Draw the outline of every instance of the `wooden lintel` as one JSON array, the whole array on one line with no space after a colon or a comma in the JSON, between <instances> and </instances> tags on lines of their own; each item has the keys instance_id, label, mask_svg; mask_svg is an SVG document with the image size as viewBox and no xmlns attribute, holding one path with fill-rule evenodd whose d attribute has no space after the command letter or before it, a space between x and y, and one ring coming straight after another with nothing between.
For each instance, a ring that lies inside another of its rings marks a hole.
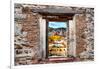
<instances>
[{"instance_id":1,"label":"wooden lintel","mask_svg":"<svg viewBox=\"0 0 100 69\"><path fill-rule=\"evenodd\" d=\"M43 12L45 13L41 12L39 12L39 14L46 16L50 16L48 15L53 16L72 16L76 13L56 13L58 12L54 13Z\"/></svg>"},{"instance_id":2,"label":"wooden lintel","mask_svg":"<svg viewBox=\"0 0 100 69\"><path fill-rule=\"evenodd\" d=\"M62 21L68 20L72 20L73 18L73 16L69 16L69 15L64 16L60 15L61 16L43 16L43 19L54 20L54 21L57 20L61 21L64 20Z\"/></svg>"}]
</instances>

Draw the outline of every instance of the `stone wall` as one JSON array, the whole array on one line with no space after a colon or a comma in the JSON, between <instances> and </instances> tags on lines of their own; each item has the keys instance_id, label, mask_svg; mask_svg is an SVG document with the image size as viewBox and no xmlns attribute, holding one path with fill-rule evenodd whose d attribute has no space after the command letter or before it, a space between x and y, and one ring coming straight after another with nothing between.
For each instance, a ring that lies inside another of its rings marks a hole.
<instances>
[{"instance_id":1,"label":"stone wall","mask_svg":"<svg viewBox=\"0 0 100 69\"><path fill-rule=\"evenodd\" d=\"M75 30L74 34L76 34L76 41L75 39L76 43L75 42L76 46L76 56L86 55L90 56L92 55L88 53L94 50L94 35L93 37L94 33L94 9L92 8L86 8L72 7L65 7L59 6L61 7L57 6L59 7L53 6L44 6L28 4L15 4L14 11L14 19L15 33L14 38L15 36L14 40L15 60L15 65L24 65L33 64L40 63L38 62L42 59L41 58L40 48L42 48L40 44L40 27L39 22L40 24L39 20L41 16L37 13L36 14L36 10L33 14L33 10L30 10L33 8L38 9L45 8L49 8L54 10L55 8L59 10L60 7L60 10L64 9L65 9L65 10L63 13L67 12L68 14L69 10L68 12L67 10L68 8L71 12L71 10L76 11L74 12L82 11L82 13L81 14L77 13L76 13L74 17L75 17L74 20L76 26L76 30ZM74 41L70 41L70 45L71 43L72 42ZM54 11L52 12L58 12L56 11L58 10ZM60 14L62 11L59 11ZM44 9L47 11L49 10ZM67 9L66 9L64 8L67 8Z\"/></svg>"},{"instance_id":2,"label":"stone wall","mask_svg":"<svg viewBox=\"0 0 100 69\"><path fill-rule=\"evenodd\" d=\"M40 55L39 50L40 44L39 39L40 41L39 36L40 32L39 29L40 31L39 26L39 18L38 14L30 12L30 8L26 7L25 8L21 5L19 4L15 4L15 14L14 12L15 16L15 25L14 23L15 27L15 36L14 34L15 38L14 40L15 48L15 65L23 64L21 65L30 64L37 63L40 58L38 57L40 57L39 53Z\"/></svg>"},{"instance_id":3,"label":"stone wall","mask_svg":"<svg viewBox=\"0 0 100 69\"><path fill-rule=\"evenodd\" d=\"M77 55L83 54L84 55L88 55L88 57L92 55L88 52L93 52L94 48L94 9L92 8L84 8L81 10L84 10L84 13L82 14L76 14L76 45L77 43L76 47L76 51Z\"/></svg>"}]
</instances>

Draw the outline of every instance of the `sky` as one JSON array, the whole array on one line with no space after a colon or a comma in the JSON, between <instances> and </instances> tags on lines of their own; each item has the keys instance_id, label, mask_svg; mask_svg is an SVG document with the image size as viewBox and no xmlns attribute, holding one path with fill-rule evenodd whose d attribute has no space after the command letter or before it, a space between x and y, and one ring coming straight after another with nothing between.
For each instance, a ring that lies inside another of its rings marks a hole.
<instances>
[{"instance_id":1,"label":"sky","mask_svg":"<svg viewBox=\"0 0 100 69\"><path fill-rule=\"evenodd\" d=\"M49 27L56 28L63 28L61 27L66 28L67 28L67 25L66 24L68 23L64 22L49 22Z\"/></svg>"}]
</instances>

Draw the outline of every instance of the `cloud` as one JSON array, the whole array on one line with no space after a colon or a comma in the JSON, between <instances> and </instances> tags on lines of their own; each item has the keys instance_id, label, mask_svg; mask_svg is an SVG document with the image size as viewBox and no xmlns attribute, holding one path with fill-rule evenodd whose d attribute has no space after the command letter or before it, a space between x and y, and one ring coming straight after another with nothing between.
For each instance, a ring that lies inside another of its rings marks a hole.
<instances>
[{"instance_id":1,"label":"cloud","mask_svg":"<svg viewBox=\"0 0 100 69\"><path fill-rule=\"evenodd\" d=\"M67 28L67 22L49 22L49 27L56 28Z\"/></svg>"}]
</instances>

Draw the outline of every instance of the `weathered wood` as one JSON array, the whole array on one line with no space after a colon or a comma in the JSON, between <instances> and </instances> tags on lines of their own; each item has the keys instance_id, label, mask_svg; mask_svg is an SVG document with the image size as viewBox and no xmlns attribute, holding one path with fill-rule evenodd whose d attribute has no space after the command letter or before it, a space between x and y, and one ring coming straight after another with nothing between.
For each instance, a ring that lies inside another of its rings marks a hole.
<instances>
[{"instance_id":1,"label":"weathered wood","mask_svg":"<svg viewBox=\"0 0 100 69\"><path fill-rule=\"evenodd\" d=\"M45 16L44 14L43 19L47 19L53 21L59 21L57 20L61 21L72 20L73 19L73 15L62 16L64 15L59 16L55 15L57 16L50 15L52 16L46 15Z\"/></svg>"}]
</instances>

